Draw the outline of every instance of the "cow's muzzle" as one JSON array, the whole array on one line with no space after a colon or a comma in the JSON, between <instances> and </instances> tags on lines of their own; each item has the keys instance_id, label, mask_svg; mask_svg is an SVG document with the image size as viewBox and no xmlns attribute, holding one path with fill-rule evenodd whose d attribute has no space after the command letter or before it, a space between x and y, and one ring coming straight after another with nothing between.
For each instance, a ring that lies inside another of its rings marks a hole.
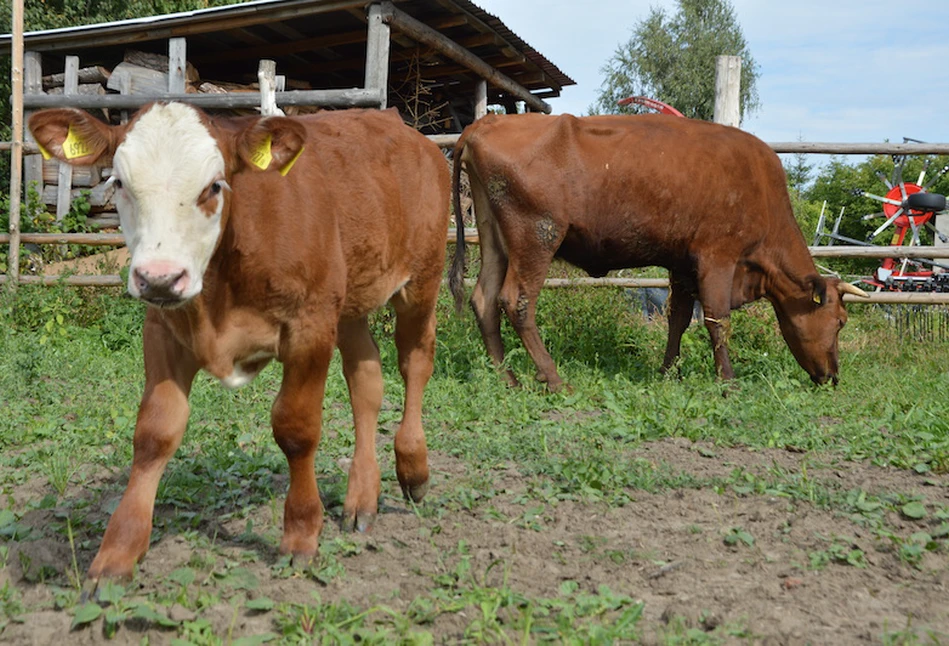
<instances>
[{"instance_id":1,"label":"cow's muzzle","mask_svg":"<svg viewBox=\"0 0 949 646\"><path fill-rule=\"evenodd\" d=\"M186 293L191 283L189 273L185 268L167 263L153 263L132 269L132 279L134 283L134 295L147 303L160 307L175 307L182 304L187 300Z\"/></svg>"}]
</instances>

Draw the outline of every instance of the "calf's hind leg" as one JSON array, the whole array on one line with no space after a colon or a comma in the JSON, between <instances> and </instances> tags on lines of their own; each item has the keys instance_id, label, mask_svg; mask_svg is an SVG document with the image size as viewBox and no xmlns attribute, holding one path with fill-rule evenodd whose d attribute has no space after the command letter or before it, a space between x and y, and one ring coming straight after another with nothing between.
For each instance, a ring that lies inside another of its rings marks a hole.
<instances>
[{"instance_id":1,"label":"calf's hind leg","mask_svg":"<svg viewBox=\"0 0 949 646\"><path fill-rule=\"evenodd\" d=\"M380 489L380 473L377 461L375 439L379 413L383 397L383 380L378 349L369 329L367 318L363 317L357 320L340 322L337 344L341 352L344 374L349 390L355 429L355 450L350 468L342 522L342 528L346 531L358 530L364 532L370 528L376 516Z\"/></svg>"},{"instance_id":2,"label":"calf's hind leg","mask_svg":"<svg viewBox=\"0 0 949 646\"><path fill-rule=\"evenodd\" d=\"M429 490L429 472L426 441L422 423L422 407L424 390L434 370L435 336L435 300L437 296L438 279L436 275L432 288L426 289L411 285L391 300L396 313L395 339L399 358L399 369L405 385L405 395L403 417L394 442L397 476L405 498L419 502Z\"/></svg>"}]
</instances>

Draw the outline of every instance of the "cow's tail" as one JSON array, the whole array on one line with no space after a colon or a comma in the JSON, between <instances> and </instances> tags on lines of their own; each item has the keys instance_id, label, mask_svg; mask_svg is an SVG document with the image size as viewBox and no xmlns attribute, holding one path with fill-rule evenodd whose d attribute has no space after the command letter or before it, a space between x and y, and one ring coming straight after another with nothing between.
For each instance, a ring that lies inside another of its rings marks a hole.
<instances>
[{"instance_id":1,"label":"cow's tail","mask_svg":"<svg viewBox=\"0 0 949 646\"><path fill-rule=\"evenodd\" d=\"M464 222L460 196L461 190L461 160L466 138L463 133L453 149L452 162L453 166L452 185L453 208L456 225L456 245L454 258L449 273L449 287L454 297L456 312L462 312L465 293L464 287L465 259L466 250L465 245Z\"/></svg>"}]
</instances>

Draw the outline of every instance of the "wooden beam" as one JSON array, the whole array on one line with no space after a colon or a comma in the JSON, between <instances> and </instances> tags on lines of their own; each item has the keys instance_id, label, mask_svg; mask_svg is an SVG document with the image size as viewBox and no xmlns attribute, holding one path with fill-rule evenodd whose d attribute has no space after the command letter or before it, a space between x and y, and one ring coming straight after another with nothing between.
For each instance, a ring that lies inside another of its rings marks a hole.
<instances>
[{"instance_id":1,"label":"wooden beam","mask_svg":"<svg viewBox=\"0 0 949 646\"><path fill-rule=\"evenodd\" d=\"M388 0L382 3L384 20L395 29L411 37L421 43L432 47L446 56L467 67L483 78L490 84L507 92L517 99L522 100L534 110L547 113L551 113L551 106L535 96L528 90L500 72L481 59L442 34L398 9Z\"/></svg>"},{"instance_id":2,"label":"wooden beam","mask_svg":"<svg viewBox=\"0 0 949 646\"><path fill-rule=\"evenodd\" d=\"M241 92L224 94L170 94L126 95L114 94L94 96L79 95L68 99L62 96L30 95L24 97L24 105L35 109L67 106L86 109L104 108L119 109L136 109L155 101L179 101L210 109L255 108L259 106L259 92ZM277 106L301 105L344 108L349 107L373 107L380 103L381 97L377 91L360 88L351 89L321 90L301 90L276 93Z\"/></svg>"}]
</instances>

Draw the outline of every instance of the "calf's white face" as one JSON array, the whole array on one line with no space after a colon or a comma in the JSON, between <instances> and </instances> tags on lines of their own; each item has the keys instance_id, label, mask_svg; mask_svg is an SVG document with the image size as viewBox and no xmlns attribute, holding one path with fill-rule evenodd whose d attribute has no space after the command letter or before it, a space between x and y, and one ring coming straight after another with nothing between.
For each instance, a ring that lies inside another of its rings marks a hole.
<instances>
[{"instance_id":1,"label":"calf's white face","mask_svg":"<svg viewBox=\"0 0 949 646\"><path fill-rule=\"evenodd\" d=\"M115 202L131 257L128 286L131 295L158 306L174 306L184 303L201 292L203 276L220 237L225 188L225 161L217 142L195 109L181 104L155 104L136 120L115 152L113 163L113 179L116 190Z\"/></svg>"}]
</instances>

